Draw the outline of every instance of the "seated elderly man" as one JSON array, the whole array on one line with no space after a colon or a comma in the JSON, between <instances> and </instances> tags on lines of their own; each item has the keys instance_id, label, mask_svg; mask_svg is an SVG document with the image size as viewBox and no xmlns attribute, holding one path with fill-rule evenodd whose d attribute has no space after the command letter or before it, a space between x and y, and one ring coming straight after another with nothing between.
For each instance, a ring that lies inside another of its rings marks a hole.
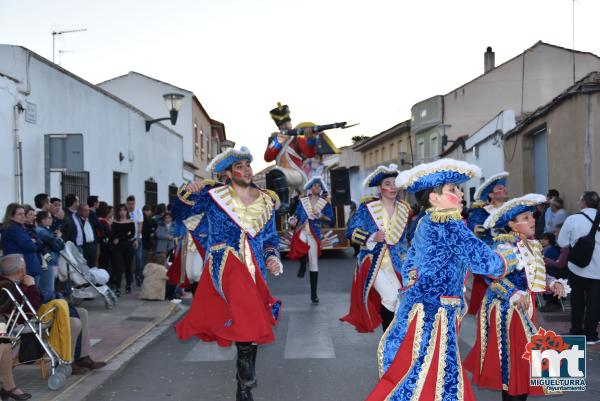
<instances>
[{"instance_id":1,"label":"seated elderly man","mask_svg":"<svg viewBox=\"0 0 600 401\"><path fill-rule=\"evenodd\" d=\"M89 369L98 369L104 367L107 363L94 361L89 357L90 341L88 330L88 313L86 309L78 307L75 308L77 316L71 315L70 321L71 333L71 347L73 355L73 374L81 374L85 372ZM38 310L42 304L39 290L35 284L34 278L26 274L24 258L19 254L12 254L0 258L0 279L8 280L17 283L34 308ZM75 360L75 354L77 339L81 335L81 349L79 358Z\"/></svg>"}]
</instances>

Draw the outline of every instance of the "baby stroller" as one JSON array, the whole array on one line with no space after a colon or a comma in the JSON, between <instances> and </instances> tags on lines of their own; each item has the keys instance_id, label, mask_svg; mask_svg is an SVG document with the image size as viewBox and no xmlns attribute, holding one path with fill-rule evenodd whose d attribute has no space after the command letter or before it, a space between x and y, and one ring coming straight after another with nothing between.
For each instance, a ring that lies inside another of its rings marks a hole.
<instances>
[{"instance_id":1,"label":"baby stroller","mask_svg":"<svg viewBox=\"0 0 600 401\"><path fill-rule=\"evenodd\" d=\"M18 285L10 281L0 281L0 312L7 317L6 326L6 338L9 339L13 348L19 343L24 335L28 334L32 334L41 348L41 352L39 358L43 358L43 353L48 356L51 366L51 374L47 380L48 387L52 390L59 390L65 384L67 377L71 374L72 370L70 363L62 359L46 340L49 334L49 330L52 325L52 321L45 318L50 314L54 312L54 307L38 317L35 310ZM18 293L22 300L20 303L14 295ZM22 348L27 345L21 344ZM27 360L19 362L30 362Z\"/></svg>"},{"instance_id":2,"label":"baby stroller","mask_svg":"<svg viewBox=\"0 0 600 401\"><path fill-rule=\"evenodd\" d=\"M103 297L106 309L112 309L116 304L117 298L113 291L106 285L110 276L106 270L88 266L86 259L80 254L75 244L69 241L65 245L64 249L60 253L60 257L57 276L60 281L69 284L71 289L70 296L73 301L82 300L88 298L94 298L99 295Z\"/></svg>"}]
</instances>

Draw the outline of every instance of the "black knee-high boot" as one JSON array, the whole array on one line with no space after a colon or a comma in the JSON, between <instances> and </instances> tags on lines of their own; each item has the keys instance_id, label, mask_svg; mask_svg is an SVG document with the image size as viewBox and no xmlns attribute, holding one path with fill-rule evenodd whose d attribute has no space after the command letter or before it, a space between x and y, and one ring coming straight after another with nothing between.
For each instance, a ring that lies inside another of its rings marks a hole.
<instances>
[{"instance_id":1,"label":"black knee-high boot","mask_svg":"<svg viewBox=\"0 0 600 401\"><path fill-rule=\"evenodd\" d=\"M382 328L384 332L385 332L390 324L393 320L395 315L394 312L390 311L382 304L381 306L380 313L382 320Z\"/></svg>"},{"instance_id":2,"label":"black knee-high boot","mask_svg":"<svg viewBox=\"0 0 600 401\"><path fill-rule=\"evenodd\" d=\"M306 256L300 259L300 264L299 269L297 275L298 278L303 278L305 275L307 264L307 258Z\"/></svg>"},{"instance_id":3,"label":"black knee-high boot","mask_svg":"<svg viewBox=\"0 0 600 401\"><path fill-rule=\"evenodd\" d=\"M319 303L319 299L317 295L318 274L318 271L314 272L310 270L310 278L311 296L311 300L313 304L317 304Z\"/></svg>"},{"instance_id":4,"label":"black knee-high boot","mask_svg":"<svg viewBox=\"0 0 600 401\"><path fill-rule=\"evenodd\" d=\"M513 395L510 395L507 391L503 390L502 393L502 401L526 401L528 396L528 394Z\"/></svg>"},{"instance_id":5,"label":"black knee-high boot","mask_svg":"<svg viewBox=\"0 0 600 401\"><path fill-rule=\"evenodd\" d=\"M237 352L237 383L236 401L253 401L251 389L257 386L255 371L255 360L256 350L255 345L249 342L236 342Z\"/></svg>"}]
</instances>

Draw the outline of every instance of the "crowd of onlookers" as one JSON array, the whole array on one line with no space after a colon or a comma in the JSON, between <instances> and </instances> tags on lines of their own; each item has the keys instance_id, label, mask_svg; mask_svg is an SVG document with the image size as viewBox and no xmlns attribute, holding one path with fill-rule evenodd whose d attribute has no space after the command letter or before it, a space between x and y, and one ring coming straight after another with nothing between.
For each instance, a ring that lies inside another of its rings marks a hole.
<instances>
[{"instance_id":1,"label":"crowd of onlookers","mask_svg":"<svg viewBox=\"0 0 600 401\"><path fill-rule=\"evenodd\" d=\"M124 292L129 293L134 282L140 287L143 277L143 266L151 260L164 258L175 246L172 217L166 205L160 204L153 210L148 206L139 208L133 195L127 197L126 203L113 207L93 196L89 196L84 204L75 194L66 195L64 203L58 198L51 198L46 194L37 194L34 199L35 208L27 204L23 205L12 203L7 206L0 231L2 248L5 255L17 253L22 254L25 260L27 273L33 277L42 294L43 299L48 299L54 292L56 275L54 267L58 264L59 254L67 241L72 242L87 261L88 265L100 267L107 270L110 275L109 284L117 295L121 295L123 276L125 280Z\"/></svg>"}]
</instances>

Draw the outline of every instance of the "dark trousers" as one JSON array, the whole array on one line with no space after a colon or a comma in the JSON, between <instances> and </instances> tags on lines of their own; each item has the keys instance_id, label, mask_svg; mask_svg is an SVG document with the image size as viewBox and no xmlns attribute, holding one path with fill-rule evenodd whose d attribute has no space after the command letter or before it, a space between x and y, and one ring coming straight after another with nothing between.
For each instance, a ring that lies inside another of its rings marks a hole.
<instances>
[{"instance_id":1,"label":"dark trousers","mask_svg":"<svg viewBox=\"0 0 600 401\"><path fill-rule=\"evenodd\" d=\"M123 273L125 274L126 284L127 288L131 286L133 275L132 268L134 253L133 247L129 241L125 244L120 244L113 247L113 251L111 257L111 267L110 282L116 289L120 289L122 280Z\"/></svg>"},{"instance_id":2,"label":"dark trousers","mask_svg":"<svg viewBox=\"0 0 600 401\"><path fill-rule=\"evenodd\" d=\"M101 268L105 269L110 272L111 272L111 254L110 245L102 242L99 247L100 253L99 252L98 262L99 268Z\"/></svg>"},{"instance_id":3,"label":"dark trousers","mask_svg":"<svg viewBox=\"0 0 600 401\"><path fill-rule=\"evenodd\" d=\"M89 267L96 267L97 265L97 247L96 242L85 242L82 247L83 255L86 260Z\"/></svg>"},{"instance_id":4,"label":"dark trousers","mask_svg":"<svg viewBox=\"0 0 600 401\"><path fill-rule=\"evenodd\" d=\"M569 271L569 284L572 288L571 295L571 327L570 334L577 335L585 335L588 341L598 339L597 325L600 319L600 280L581 277Z\"/></svg>"}]
</instances>

